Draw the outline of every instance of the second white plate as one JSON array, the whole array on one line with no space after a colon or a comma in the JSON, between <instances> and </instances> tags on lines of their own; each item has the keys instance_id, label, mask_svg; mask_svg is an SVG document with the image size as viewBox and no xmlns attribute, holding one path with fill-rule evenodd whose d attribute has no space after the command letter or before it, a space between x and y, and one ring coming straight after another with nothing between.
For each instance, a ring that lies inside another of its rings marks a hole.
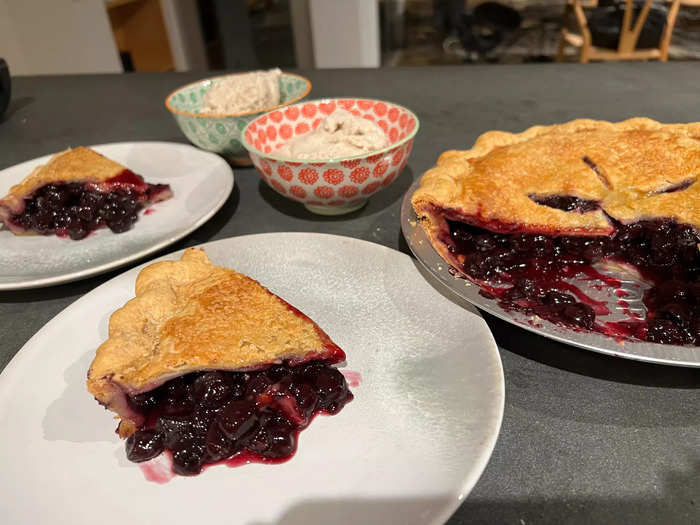
<instances>
[{"instance_id":1,"label":"second white plate","mask_svg":"<svg viewBox=\"0 0 700 525\"><path fill-rule=\"evenodd\" d=\"M0 458L0 514L4 523L21 524L52 523L79 524L167 523L172 525L211 522L247 524L437 524L447 520L475 484L493 451L503 414L504 379L497 347L484 320L442 296L426 280L411 257L378 245L350 238L316 234L288 233L236 237L203 245L212 260L252 276L315 320L347 353L347 368L360 374L360 384L351 388L356 398L334 417L317 417L300 436L297 454L281 465L213 466L194 478L177 477L162 486L145 480L139 466L126 460L123 442L114 434L115 420L86 392L85 375L98 345L106 338L109 315L131 297L138 268L126 272L85 295L53 319L24 346L0 376L0 428L4 429Z\"/></svg>"},{"instance_id":2,"label":"second white plate","mask_svg":"<svg viewBox=\"0 0 700 525\"><path fill-rule=\"evenodd\" d=\"M88 277L131 262L156 251L182 238L203 224L218 211L230 195L234 181L232 170L225 161L218 156L184 144L157 142L127 142L90 146L96 151L120 163L144 177L147 182L170 184L174 194L172 199L154 205L150 214L142 212L131 230L117 235L104 228L79 241L53 236L16 236L5 229L0 229L0 290L25 289L52 285ZM17 184L36 167L47 162L51 154L13 166L0 171L0 196L4 196L12 185Z\"/></svg>"}]
</instances>

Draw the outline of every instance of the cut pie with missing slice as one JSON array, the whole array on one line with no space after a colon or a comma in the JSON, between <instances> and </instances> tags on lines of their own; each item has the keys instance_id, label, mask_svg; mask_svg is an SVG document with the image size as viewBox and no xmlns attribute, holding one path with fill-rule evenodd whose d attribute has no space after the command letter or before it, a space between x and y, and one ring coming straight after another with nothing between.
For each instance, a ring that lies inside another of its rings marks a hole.
<instances>
[{"instance_id":1,"label":"cut pie with missing slice","mask_svg":"<svg viewBox=\"0 0 700 525\"><path fill-rule=\"evenodd\" d=\"M496 299L505 309L516 309L567 326L661 343L700 345L700 183L700 123L664 125L642 117L618 123L578 120L561 125L533 127L520 134L492 131L481 136L471 150L444 152L436 167L425 173L411 203L437 252L459 272L482 286L481 294ZM601 280L607 279L592 266L602 261L612 261L635 269L653 286L645 292L646 318L614 323L599 323L595 308L567 278L584 275Z\"/></svg>"},{"instance_id":2,"label":"cut pie with missing slice","mask_svg":"<svg viewBox=\"0 0 700 525\"><path fill-rule=\"evenodd\" d=\"M169 185L146 183L141 176L135 174L124 166L85 147L79 147L54 155L47 164L38 167L22 181L11 188L8 194L0 200L0 219L10 231L17 235L34 234L67 236L75 240L84 238L91 232L99 228L108 227L117 234L129 230L138 217L138 211L153 203L173 197Z\"/></svg>"},{"instance_id":3,"label":"cut pie with missing slice","mask_svg":"<svg viewBox=\"0 0 700 525\"><path fill-rule=\"evenodd\" d=\"M295 451L298 432L307 426L314 415L320 412L334 414L353 398L344 376L330 365L345 361L345 354L319 326L295 308L247 276L212 264L202 250L187 249L180 260L155 263L143 269L137 278L135 297L110 316L109 337L98 349L88 374L87 387L97 400L120 417L118 433L127 439L127 457L136 462L148 460L168 449L172 454L175 472L186 475L197 474L204 465L240 455L251 461L271 461L290 457Z\"/></svg>"}]
</instances>

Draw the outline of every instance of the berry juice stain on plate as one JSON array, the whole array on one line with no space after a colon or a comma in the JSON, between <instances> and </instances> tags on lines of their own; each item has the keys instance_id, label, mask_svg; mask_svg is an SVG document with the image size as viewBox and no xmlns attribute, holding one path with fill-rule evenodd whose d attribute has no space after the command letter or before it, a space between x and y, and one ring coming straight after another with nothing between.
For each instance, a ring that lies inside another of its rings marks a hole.
<instances>
[{"instance_id":1,"label":"berry juice stain on plate","mask_svg":"<svg viewBox=\"0 0 700 525\"><path fill-rule=\"evenodd\" d=\"M355 371L343 369L340 371L345 378L347 382L350 387L356 387L360 385L362 378L360 373Z\"/></svg>"},{"instance_id":2,"label":"berry juice stain on plate","mask_svg":"<svg viewBox=\"0 0 700 525\"><path fill-rule=\"evenodd\" d=\"M146 480L152 482L159 484L164 484L168 482L177 475L173 472L172 461L172 457L168 451L159 456L148 461L138 464Z\"/></svg>"}]
</instances>

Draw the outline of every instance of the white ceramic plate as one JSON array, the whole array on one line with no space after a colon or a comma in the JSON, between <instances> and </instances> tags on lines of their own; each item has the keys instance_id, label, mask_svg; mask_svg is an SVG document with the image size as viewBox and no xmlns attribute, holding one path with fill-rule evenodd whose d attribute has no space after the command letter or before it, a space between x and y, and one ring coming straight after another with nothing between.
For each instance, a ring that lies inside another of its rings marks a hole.
<instances>
[{"instance_id":1,"label":"white ceramic plate","mask_svg":"<svg viewBox=\"0 0 700 525\"><path fill-rule=\"evenodd\" d=\"M233 174L227 163L218 156L184 144L157 142L128 142L90 146L98 152L124 165L151 183L168 183L174 191L174 198L152 206L153 213L140 213L139 218L131 230L117 235L104 228L79 241L53 236L15 236L5 229L0 229L0 290L23 289L47 286L88 277L128 263L160 249L182 238L203 224L219 210L230 194L233 187ZM47 162L51 154L13 166L0 171L0 196L6 195L10 187L23 179L36 167Z\"/></svg>"},{"instance_id":2,"label":"white ceramic plate","mask_svg":"<svg viewBox=\"0 0 700 525\"><path fill-rule=\"evenodd\" d=\"M347 368L362 375L359 386L351 388L356 398L334 417L318 417L300 436L297 454L288 462L278 465L213 466L194 478L177 477L162 485L146 481L138 465L126 461L123 443L114 435L115 421L85 390L85 377L96 347L105 339L109 315L131 297L138 268L126 272L85 295L53 319L24 346L0 376L0 426L3 430L0 453L0 515L4 524L82 524L167 523L172 525L197 523L286 524L420 524L444 522L473 487L490 457L501 423L504 398L504 380L497 347L483 319L447 299L431 286L410 257L382 246L345 237L299 233L285 233L236 237L203 245L213 261L249 274L315 319L347 353Z\"/></svg>"}]
</instances>

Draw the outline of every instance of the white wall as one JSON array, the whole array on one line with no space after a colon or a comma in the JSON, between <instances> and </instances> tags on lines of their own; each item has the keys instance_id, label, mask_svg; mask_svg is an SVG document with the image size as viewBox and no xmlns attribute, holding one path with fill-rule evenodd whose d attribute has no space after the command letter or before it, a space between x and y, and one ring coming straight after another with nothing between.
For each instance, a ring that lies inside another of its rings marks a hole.
<instances>
[{"instance_id":1,"label":"white wall","mask_svg":"<svg viewBox=\"0 0 700 525\"><path fill-rule=\"evenodd\" d=\"M208 69L204 41L200 25L196 0L159 0L176 71L203 71Z\"/></svg>"},{"instance_id":2,"label":"white wall","mask_svg":"<svg viewBox=\"0 0 700 525\"><path fill-rule=\"evenodd\" d=\"M314 60L317 68L357 67L380 67L379 12L378 0L309 0L309 4Z\"/></svg>"},{"instance_id":3,"label":"white wall","mask_svg":"<svg viewBox=\"0 0 700 525\"><path fill-rule=\"evenodd\" d=\"M7 59L12 75L122 72L122 68L104 4L98 0L0 0L0 57Z\"/></svg>"},{"instance_id":4,"label":"white wall","mask_svg":"<svg viewBox=\"0 0 700 525\"><path fill-rule=\"evenodd\" d=\"M290 0L290 14L293 33L296 63L298 68L305 69L311 69L314 67L313 44L310 23L310 19L309 0Z\"/></svg>"}]
</instances>

